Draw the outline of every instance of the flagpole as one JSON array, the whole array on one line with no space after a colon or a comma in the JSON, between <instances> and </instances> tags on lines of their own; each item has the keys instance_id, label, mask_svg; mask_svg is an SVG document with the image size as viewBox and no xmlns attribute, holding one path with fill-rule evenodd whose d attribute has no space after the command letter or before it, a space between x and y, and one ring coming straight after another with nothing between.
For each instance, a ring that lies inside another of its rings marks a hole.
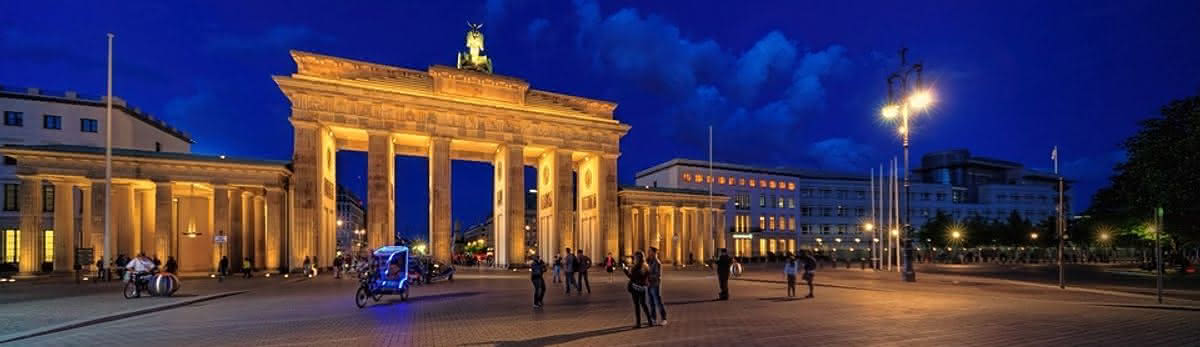
<instances>
[{"instance_id":1,"label":"flagpole","mask_svg":"<svg viewBox=\"0 0 1200 347\"><path fill-rule=\"evenodd\" d=\"M1063 188L1064 182L1063 178L1059 173L1059 162L1057 150L1057 146L1055 146L1052 152L1052 158L1054 162L1054 172L1058 179L1058 193L1057 216L1056 225L1059 239L1058 252L1059 284L1061 289L1065 289L1064 253L1065 247L1065 235L1064 203Z\"/></svg>"},{"instance_id":2,"label":"flagpole","mask_svg":"<svg viewBox=\"0 0 1200 347\"><path fill-rule=\"evenodd\" d=\"M875 225L874 226L875 210L875 193L874 189L875 175L874 168L870 168L870 186L869 190L870 208L870 218L871 231L874 231ZM876 267L876 261L879 255L877 249L878 242L872 241L871 251L872 255L871 259L873 271ZM872 239L877 239L873 234Z\"/></svg>"},{"instance_id":3,"label":"flagpole","mask_svg":"<svg viewBox=\"0 0 1200 347\"><path fill-rule=\"evenodd\" d=\"M710 217L708 216L712 211L713 180L711 180L713 171L713 134L711 124L708 128L709 150L709 163L708 178L709 188L708 195L709 195L707 203L708 209L705 213L705 218ZM710 236L713 235L712 225L716 224L714 220L709 229ZM723 233L720 237L724 237Z\"/></svg>"},{"instance_id":4,"label":"flagpole","mask_svg":"<svg viewBox=\"0 0 1200 347\"><path fill-rule=\"evenodd\" d=\"M104 204L105 208L104 213L104 244L103 261L105 265L110 264L112 259L113 252L111 240L111 201L112 165L111 161L112 153L112 69L112 55L114 34L108 32L107 37L107 44L108 48L107 57L107 85L106 108L106 122L104 123L102 131L106 133L105 148L105 179Z\"/></svg>"}]
</instances>

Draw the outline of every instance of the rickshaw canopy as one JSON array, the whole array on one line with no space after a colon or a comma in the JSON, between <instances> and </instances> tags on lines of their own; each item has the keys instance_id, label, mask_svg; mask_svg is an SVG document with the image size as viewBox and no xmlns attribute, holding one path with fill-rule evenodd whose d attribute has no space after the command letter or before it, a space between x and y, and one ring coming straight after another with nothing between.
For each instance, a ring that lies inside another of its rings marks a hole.
<instances>
[{"instance_id":1,"label":"rickshaw canopy","mask_svg":"<svg viewBox=\"0 0 1200 347\"><path fill-rule=\"evenodd\" d=\"M404 246L386 246L378 249L373 253L378 269L379 275L378 284L384 288L400 289L406 281L408 276L409 263L408 259L409 249Z\"/></svg>"}]
</instances>

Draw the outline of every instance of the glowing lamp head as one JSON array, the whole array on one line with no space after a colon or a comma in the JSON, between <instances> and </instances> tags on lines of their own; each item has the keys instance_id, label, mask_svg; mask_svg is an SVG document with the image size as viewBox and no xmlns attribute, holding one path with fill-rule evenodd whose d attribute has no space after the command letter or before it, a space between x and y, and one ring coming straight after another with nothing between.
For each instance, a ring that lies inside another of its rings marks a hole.
<instances>
[{"instance_id":1,"label":"glowing lamp head","mask_svg":"<svg viewBox=\"0 0 1200 347\"><path fill-rule=\"evenodd\" d=\"M1101 240L1107 240L1108 238L1108 234L1101 234L1100 237Z\"/></svg>"},{"instance_id":2,"label":"glowing lamp head","mask_svg":"<svg viewBox=\"0 0 1200 347\"><path fill-rule=\"evenodd\" d=\"M899 106L893 104L891 105L887 105L881 108L881 116L885 119L895 119L899 115L900 111Z\"/></svg>"},{"instance_id":3,"label":"glowing lamp head","mask_svg":"<svg viewBox=\"0 0 1200 347\"><path fill-rule=\"evenodd\" d=\"M897 236L899 235L899 231L896 229L892 229L891 231L891 235L893 236Z\"/></svg>"},{"instance_id":4,"label":"glowing lamp head","mask_svg":"<svg viewBox=\"0 0 1200 347\"><path fill-rule=\"evenodd\" d=\"M1038 237L1038 234L1036 233L1031 233L1030 235L1031 239L1035 239L1035 241Z\"/></svg>"},{"instance_id":5,"label":"glowing lamp head","mask_svg":"<svg viewBox=\"0 0 1200 347\"><path fill-rule=\"evenodd\" d=\"M951 237L954 239L958 239L961 237L961 233L958 231L954 231L951 233Z\"/></svg>"},{"instance_id":6,"label":"glowing lamp head","mask_svg":"<svg viewBox=\"0 0 1200 347\"><path fill-rule=\"evenodd\" d=\"M923 110L930 106L934 102L934 98L931 91L927 90L922 90L916 92L909 97L908 101L910 106L918 110Z\"/></svg>"},{"instance_id":7,"label":"glowing lamp head","mask_svg":"<svg viewBox=\"0 0 1200 347\"><path fill-rule=\"evenodd\" d=\"M865 229L868 231L872 231L874 229L874 225L870 223L866 223L868 224L865 224Z\"/></svg>"}]
</instances>

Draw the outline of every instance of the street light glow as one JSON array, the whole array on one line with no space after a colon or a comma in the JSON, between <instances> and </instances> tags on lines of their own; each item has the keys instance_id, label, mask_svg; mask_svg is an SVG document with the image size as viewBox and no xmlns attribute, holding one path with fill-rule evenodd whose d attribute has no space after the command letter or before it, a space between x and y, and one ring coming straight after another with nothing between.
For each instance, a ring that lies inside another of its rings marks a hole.
<instances>
[{"instance_id":1,"label":"street light glow","mask_svg":"<svg viewBox=\"0 0 1200 347\"><path fill-rule=\"evenodd\" d=\"M954 239L958 239L961 237L961 233L958 231L954 231L951 233L951 237Z\"/></svg>"},{"instance_id":2,"label":"street light glow","mask_svg":"<svg viewBox=\"0 0 1200 347\"><path fill-rule=\"evenodd\" d=\"M909 97L909 105L914 108L918 110L923 110L928 107L934 102L934 98L931 91L927 90L921 90L916 92Z\"/></svg>"},{"instance_id":3,"label":"street light glow","mask_svg":"<svg viewBox=\"0 0 1200 347\"><path fill-rule=\"evenodd\" d=\"M896 229L892 229L891 231L891 235L894 236L898 236L899 234L898 230Z\"/></svg>"},{"instance_id":4,"label":"street light glow","mask_svg":"<svg viewBox=\"0 0 1200 347\"><path fill-rule=\"evenodd\" d=\"M898 116L900 111L898 105L885 105L881 110L881 116L885 119L894 119Z\"/></svg>"},{"instance_id":5,"label":"street light glow","mask_svg":"<svg viewBox=\"0 0 1200 347\"><path fill-rule=\"evenodd\" d=\"M1038 234L1036 233L1031 233L1030 238L1036 240L1038 238Z\"/></svg>"}]
</instances>

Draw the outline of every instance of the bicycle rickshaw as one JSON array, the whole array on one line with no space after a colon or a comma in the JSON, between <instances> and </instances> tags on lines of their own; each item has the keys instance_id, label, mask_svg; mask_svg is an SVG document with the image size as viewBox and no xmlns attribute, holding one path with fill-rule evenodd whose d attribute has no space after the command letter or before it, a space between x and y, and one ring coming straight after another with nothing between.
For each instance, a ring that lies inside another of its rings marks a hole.
<instances>
[{"instance_id":1,"label":"bicycle rickshaw","mask_svg":"<svg viewBox=\"0 0 1200 347\"><path fill-rule=\"evenodd\" d=\"M355 303L360 308L366 307L368 298L378 302L384 294L395 295L400 295L402 301L407 299L409 295L408 275L409 263L409 248L402 246L387 246L377 249L372 255L373 267L368 275L360 280L360 285L355 294Z\"/></svg>"}]
</instances>

